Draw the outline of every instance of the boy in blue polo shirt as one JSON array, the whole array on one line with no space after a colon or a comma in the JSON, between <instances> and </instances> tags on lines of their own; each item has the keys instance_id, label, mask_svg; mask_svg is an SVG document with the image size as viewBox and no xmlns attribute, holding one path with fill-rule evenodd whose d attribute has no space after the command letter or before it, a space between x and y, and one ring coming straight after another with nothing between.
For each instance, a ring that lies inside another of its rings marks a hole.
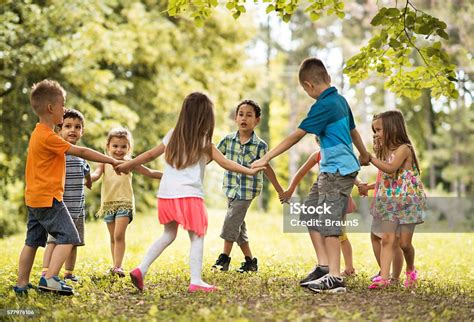
<instances>
[{"instance_id":1,"label":"boy in blue polo shirt","mask_svg":"<svg viewBox=\"0 0 474 322\"><path fill-rule=\"evenodd\" d=\"M347 206L347 202L360 167L359 162L353 151L352 144L356 146L360 154L361 164L368 165L369 155L355 126L354 120L349 106L345 99L338 93L336 88L330 85L331 80L323 63L318 58L306 58L299 68L299 80L300 84L308 95L317 100L311 107L307 116L301 123L297 129L281 142L278 146L267 153L259 160L253 163L252 167L264 166L272 159L289 149L308 133L314 134L319 137L321 146L321 154L320 173L304 203L306 207L329 206L319 208L331 210L316 215L315 221L307 221L317 223L314 227L308 226L309 233L318 258L318 265L300 284L315 292L327 292L334 293L346 291L344 280L340 274L340 243L338 237L343 234L341 223ZM311 214L302 214L305 220L311 219Z\"/></svg>"}]
</instances>

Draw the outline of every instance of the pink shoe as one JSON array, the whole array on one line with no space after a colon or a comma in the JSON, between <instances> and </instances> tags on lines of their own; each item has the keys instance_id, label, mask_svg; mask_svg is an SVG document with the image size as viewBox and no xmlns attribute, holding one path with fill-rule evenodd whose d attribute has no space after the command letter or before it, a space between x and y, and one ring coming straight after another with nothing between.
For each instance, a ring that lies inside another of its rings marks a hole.
<instances>
[{"instance_id":1,"label":"pink shoe","mask_svg":"<svg viewBox=\"0 0 474 322\"><path fill-rule=\"evenodd\" d=\"M138 268L134 268L129 274L131 278L131 280L134 286L138 288L141 292L142 291L144 287L143 276L141 270Z\"/></svg>"},{"instance_id":2,"label":"pink shoe","mask_svg":"<svg viewBox=\"0 0 474 322\"><path fill-rule=\"evenodd\" d=\"M384 279L380 276L377 276L372 280L372 284L367 288L372 289L382 289L388 287L390 284L390 279Z\"/></svg>"},{"instance_id":3,"label":"pink shoe","mask_svg":"<svg viewBox=\"0 0 474 322\"><path fill-rule=\"evenodd\" d=\"M198 291L209 292L214 292L218 290L219 289L215 286L206 287L197 285L195 284L190 284L188 290L189 293L193 293Z\"/></svg>"},{"instance_id":4,"label":"pink shoe","mask_svg":"<svg viewBox=\"0 0 474 322\"><path fill-rule=\"evenodd\" d=\"M415 268L413 271L409 272L407 270L406 275L406 279L404 283L405 288L415 288L417 284L417 272Z\"/></svg>"}]
</instances>

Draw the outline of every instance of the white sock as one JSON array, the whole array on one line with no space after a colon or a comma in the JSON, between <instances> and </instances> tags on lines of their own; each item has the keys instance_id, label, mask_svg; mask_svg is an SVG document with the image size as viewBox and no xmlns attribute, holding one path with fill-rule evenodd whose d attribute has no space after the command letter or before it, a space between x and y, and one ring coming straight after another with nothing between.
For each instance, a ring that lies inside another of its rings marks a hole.
<instances>
[{"instance_id":1,"label":"white sock","mask_svg":"<svg viewBox=\"0 0 474 322\"><path fill-rule=\"evenodd\" d=\"M212 287L203 281L201 277L202 269L203 253L203 249L204 237L199 237L193 232L189 231L190 241L191 241L189 262L191 275L191 284L193 284L205 287Z\"/></svg>"},{"instance_id":2,"label":"white sock","mask_svg":"<svg viewBox=\"0 0 474 322\"><path fill-rule=\"evenodd\" d=\"M174 222L164 225L164 231L160 238L158 239L151 245L142 261L138 267L142 273L143 278L145 276L149 267L160 255L164 250L167 247L176 239L178 225Z\"/></svg>"}]
</instances>

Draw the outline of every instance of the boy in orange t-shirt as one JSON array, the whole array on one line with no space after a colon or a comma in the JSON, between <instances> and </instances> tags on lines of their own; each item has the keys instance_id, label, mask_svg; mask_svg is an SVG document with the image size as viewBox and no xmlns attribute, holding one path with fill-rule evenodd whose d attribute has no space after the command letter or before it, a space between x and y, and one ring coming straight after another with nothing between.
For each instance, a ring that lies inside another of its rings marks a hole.
<instances>
[{"instance_id":1,"label":"boy in orange t-shirt","mask_svg":"<svg viewBox=\"0 0 474 322\"><path fill-rule=\"evenodd\" d=\"M59 83L49 80L44 80L32 86L30 102L34 112L40 119L32 133L29 143L25 177L26 182L25 197L25 202L28 209L28 218L26 240L19 259L19 270L17 284L13 288L18 295L26 294L32 286L29 282L30 274L38 247L45 247L48 233L56 238L57 245L52 255L49 269L45 276L40 279L38 289L46 291L52 291L64 295L72 295L74 290L57 276L61 268L72 249L73 245L79 242L78 232L67 209L62 200L64 191L65 175L65 154L71 154L89 160L102 163L109 163L115 166L121 163L110 157L90 149L73 145L64 140L53 131L55 126L62 123L66 93Z\"/></svg>"}]
</instances>

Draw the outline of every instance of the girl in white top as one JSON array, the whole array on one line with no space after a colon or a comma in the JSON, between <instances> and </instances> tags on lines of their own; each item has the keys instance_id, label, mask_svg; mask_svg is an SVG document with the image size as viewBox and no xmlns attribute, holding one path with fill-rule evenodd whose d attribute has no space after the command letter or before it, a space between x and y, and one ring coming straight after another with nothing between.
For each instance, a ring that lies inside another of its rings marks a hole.
<instances>
[{"instance_id":1,"label":"girl in white top","mask_svg":"<svg viewBox=\"0 0 474 322\"><path fill-rule=\"evenodd\" d=\"M109 232L111 244L111 251L113 262L113 266L110 270L111 274L116 274L120 277L124 277L125 273L121 266L126 248L125 239L125 235L128 225L133 219L135 211L135 206L132 185L132 173L121 175L117 174L112 166L108 164L100 164L91 176L92 181L96 181L103 175L101 191L101 206L96 216L103 216ZM107 138L107 154L118 160L129 160L133 146L133 140L130 132L124 128L115 128L110 131ZM133 169L139 173L152 178L160 179L163 173L143 166L139 166Z\"/></svg>"},{"instance_id":2,"label":"girl in white top","mask_svg":"<svg viewBox=\"0 0 474 322\"><path fill-rule=\"evenodd\" d=\"M153 243L139 266L129 273L133 283L138 289L143 290L143 281L149 267L163 251L168 246L176 239L178 224L188 231L191 243L190 250L190 260L191 280L188 290L190 292L200 291L211 292L217 290L215 286L205 283L201 278L204 236L208 225L207 214L204 203L203 181L205 166L214 159L222 167L228 170L249 175L254 175L263 168L249 169L225 158L222 154L212 143L214 121L213 102L204 94L195 92L188 95L185 99L175 129L169 131L159 145L133 159L118 166L116 170L125 173L137 166L155 159L164 153L166 163L163 176L158 193L158 215L160 223L164 225L164 231L161 237Z\"/></svg>"}]
</instances>

